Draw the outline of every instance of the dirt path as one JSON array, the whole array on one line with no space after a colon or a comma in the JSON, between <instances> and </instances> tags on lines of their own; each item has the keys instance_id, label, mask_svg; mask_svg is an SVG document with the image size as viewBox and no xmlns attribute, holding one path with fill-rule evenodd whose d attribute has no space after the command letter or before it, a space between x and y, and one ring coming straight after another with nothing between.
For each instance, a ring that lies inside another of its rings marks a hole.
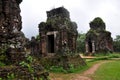
<instances>
[{"instance_id":1,"label":"dirt path","mask_svg":"<svg viewBox=\"0 0 120 80\"><path fill-rule=\"evenodd\" d=\"M94 65L90 68L84 72L83 71L83 75L89 75L94 74L94 72L98 69L101 64L108 62L109 61L103 61L105 62L101 62Z\"/></svg>"},{"instance_id":2,"label":"dirt path","mask_svg":"<svg viewBox=\"0 0 120 80\"><path fill-rule=\"evenodd\" d=\"M93 80L88 76L94 74L94 72L98 69L100 65L109 61L100 62L92 66L92 67L80 74L75 74L75 76L74 77L72 77L72 79L69 80ZM51 80L66 80L66 79L62 79L62 78L52 78ZM73 75L69 75L69 76L73 76L74 74ZM68 79L67 80L68 80Z\"/></svg>"},{"instance_id":3,"label":"dirt path","mask_svg":"<svg viewBox=\"0 0 120 80\"><path fill-rule=\"evenodd\" d=\"M76 75L78 76L74 79L70 79L73 80L93 80L87 76L94 74L97 69L98 69L101 64L108 62L109 61L103 61L105 62L101 62L94 65L90 68L79 75Z\"/></svg>"}]
</instances>

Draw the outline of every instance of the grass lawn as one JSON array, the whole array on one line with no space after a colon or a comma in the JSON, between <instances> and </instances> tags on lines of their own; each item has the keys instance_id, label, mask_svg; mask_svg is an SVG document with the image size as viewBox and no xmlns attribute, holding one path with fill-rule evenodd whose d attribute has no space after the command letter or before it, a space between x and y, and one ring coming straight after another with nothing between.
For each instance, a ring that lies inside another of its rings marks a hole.
<instances>
[{"instance_id":1,"label":"grass lawn","mask_svg":"<svg viewBox=\"0 0 120 80\"><path fill-rule=\"evenodd\" d=\"M92 75L93 80L120 80L120 60L115 60L117 61L111 61L107 63L102 64L95 73L96 74Z\"/></svg>"}]
</instances>

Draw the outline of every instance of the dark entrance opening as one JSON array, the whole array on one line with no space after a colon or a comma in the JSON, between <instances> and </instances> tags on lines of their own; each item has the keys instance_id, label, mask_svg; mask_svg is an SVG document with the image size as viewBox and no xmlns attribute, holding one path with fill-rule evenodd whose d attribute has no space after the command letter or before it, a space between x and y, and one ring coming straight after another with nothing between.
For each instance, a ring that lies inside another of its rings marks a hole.
<instances>
[{"instance_id":1,"label":"dark entrance opening","mask_svg":"<svg viewBox=\"0 0 120 80\"><path fill-rule=\"evenodd\" d=\"M92 43L90 39L88 42L89 50L89 52L92 52Z\"/></svg>"},{"instance_id":2,"label":"dark entrance opening","mask_svg":"<svg viewBox=\"0 0 120 80\"><path fill-rule=\"evenodd\" d=\"M54 53L54 35L48 35L48 53Z\"/></svg>"}]
</instances>

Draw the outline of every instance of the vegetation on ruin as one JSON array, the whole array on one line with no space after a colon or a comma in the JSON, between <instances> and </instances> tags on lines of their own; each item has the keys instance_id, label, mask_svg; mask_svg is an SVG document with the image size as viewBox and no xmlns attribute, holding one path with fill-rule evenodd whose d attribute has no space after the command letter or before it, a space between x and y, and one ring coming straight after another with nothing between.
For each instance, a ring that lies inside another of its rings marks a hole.
<instances>
[{"instance_id":1,"label":"vegetation on ruin","mask_svg":"<svg viewBox=\"0 0 120 80\"><path fill-rule=\"evenodd\" d=\"M70 56L72 55L66 55L68 56L65 55L61 56L63 55L59 56L58 55L53 57L48 58L50 57L42 58L41 58L40 62L48 71L58 73L73 73L83 69L83 67L84 69L86 65L87 64L83 63L82 59L79 58L81 57L77 57L80 55L72 56L74 55ZM76 60L76 64L75 62ZM80 62L81 60L81 64Z\"/></svg>"},{"instance_id":2,"label":"vegetation on ruin","mask_svg":"<svg viewBox=\"0 0 120 80\"><path fill-rule=\"evenodd\" d=\"M29 76L30 79L37 80L45 80L43 79L49 80L47 76L45 78L45 75L49 75L48 74L41 65L40 66L37 60L36 62L36 58L32 56L28 55L26 55L26 59L22 61L18 64L16 65L18 66L12 65L5 65L4 63L0 62L0 66L2 70L3 67L5 70L8 70L8 73L6 76L4 73L4 77L2 76L0 76L0 80L12 80L21 79L28 78ZM14 69L15 67L16 71L14 73ZM23 76L22 72L23 70L24 74ZM12 71L9 72L10 69ZM37 76L38 75L40 76Z\"/></svg>"},{"instance_id":3,"label":"vegetation on ruin","mask_svg":"<svg viewBox=\"0 0 120 80\"><path fill-rule=\"evenodd\" d=\"M96 23L94 24L99 23L104 23L102 19L100 17L96 17L93 21L90 21Z\"/></svg>"},{"instance_id":4,"label":"vegetation on ruin","mask_svg":"<svg viewBox=\"0 0 120 80\"><path fill-rule=\"evenodd\" d=\"M5 44L4 45L0 47L0 61L5 62L7 58L6 54L7 48L8 50L8 46L9 45Z\"/></svg>"},{"instance_id":5,"label":"vegetation on ruin","mask_svg":"<svg viewBox=\"0 0 120 80\"><path fill-rule=\"evenodd\" d=\"M78 67L74 67L73 63L72 65L71 63L69 66L69 70L68 68L67 70L65 69L61 66L52 66L49 71L52 73L65 73L63 74L76 73L81 72L87 69L89 67L87 66L83 66L79 65Z\"/></svg>"},{"instance_id":6,"label":"vegetation on ruin","mask_svg":"<svg viewBox=\"0 0 120 80\"><path fill-rule=\"evenodd\" d=\"M95 27L99 27L98 26L104 29L105 29L105 24L103 20L99 17L96 17L92 22L91 20L90 25L94 25Z\"/></svg>"}]
</instances>

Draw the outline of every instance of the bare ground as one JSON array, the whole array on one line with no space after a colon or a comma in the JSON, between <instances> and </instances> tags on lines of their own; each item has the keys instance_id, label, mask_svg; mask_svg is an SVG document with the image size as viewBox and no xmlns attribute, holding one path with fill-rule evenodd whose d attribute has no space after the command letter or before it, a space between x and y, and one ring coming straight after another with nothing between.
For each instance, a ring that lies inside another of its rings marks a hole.
<instances>
[{"instance_id":1,"label":"bare ground","mask_svg":"<svg viewBox=\"0 0 120 80\"><path fill-rule=\"evenodd\" d=\"M101 64L108 62L109 61L102 61L104 62L100 62L92 66L92 67L80 74L73 74L75 73L71 74L65 74L66 76L61 75L59 74L50 74L51 80L93 80L88 76L94 74L94 72L98 69ZM55 78L54 75L57 75ZM69 77L70 78L67 77L68 75ZM60 77L62 76L62 78ZM73 77L73 75L74 75L74 76Z\"/></svg>"}]
</instances>

